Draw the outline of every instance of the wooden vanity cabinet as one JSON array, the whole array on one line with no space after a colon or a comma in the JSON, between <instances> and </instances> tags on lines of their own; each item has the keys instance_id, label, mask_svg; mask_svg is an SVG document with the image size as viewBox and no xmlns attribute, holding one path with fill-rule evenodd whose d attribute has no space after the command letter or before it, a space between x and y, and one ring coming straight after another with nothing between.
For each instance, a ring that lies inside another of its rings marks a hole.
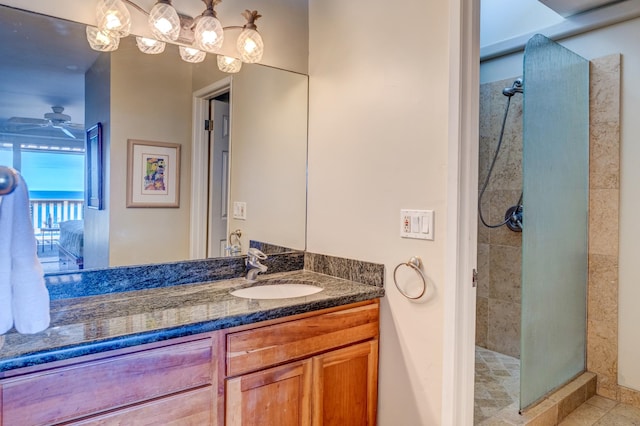
<instances>
[{"instance_id":1,"label":"wooden vanity cabinet","mask_svg":"<svg viewBox=\"0 0 640 426\"><path fill-rule=\"evenodd\" d=\"M376 416L379 302L374 300L207 333L69 359L6 372L0 376L0 426L64 425L148 425L165 424L188 425L374 425Z\"/></svg>"},{"instance_id":2,"label":"wooden vanity cabinet","mask_svg":"<svg viewBox=\"0 0 640 426\"><path fill-rule=\"evenodd\" d=\"M225 396L226 426L271 425L331 425L342 426L375 425L377 401L378 327L379 308L377 302L297 320L227 334Z\"/></svg>"},{"instance_id":3,"label":"wooden vanity cabinet","mask_svg":"<svg viewBox=\"0 0 640 426\"><path fill-rule=\"evenodd\" d=\"M4 426L24 425L79 424L85 425L114 424L155 424L170 422L177 424L214 424L217 417L216 390L217 374L214 351L216 339L215 333L188 339L174 339L158 344L143 345L133 348L77 358L60 362L55 366L44 364L37 370L0 380L0 400L2 404L0 423Z\"/></svg>"}]
</instances>

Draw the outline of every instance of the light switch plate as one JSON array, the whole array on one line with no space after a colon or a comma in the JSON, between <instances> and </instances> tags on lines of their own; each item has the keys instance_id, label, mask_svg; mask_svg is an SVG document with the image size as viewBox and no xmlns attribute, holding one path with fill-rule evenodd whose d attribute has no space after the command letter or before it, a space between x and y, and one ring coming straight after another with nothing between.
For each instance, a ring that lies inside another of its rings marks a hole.
<instances>
[{"instance_id":1,"label":"light switch plate","mask_svg":"<svg viewBox=\"0 0 640 426\"><path fill-rule=\"evenodd\" d=\"M400 220L401 224L400 229L400 236L403 238L434 240L434 210L417 210L401 209Z\"/></svg>"},{"instance_id":2,"label":"light switch plate","mask_svg":"<svg viewBox=\"0 0 640 426\"><path fill-rule=\"evenodd\" d=\"M233 218L235 219L246 220L246 202L242 202L234 201L233 204Z\"/></svg>"}]
</instances>

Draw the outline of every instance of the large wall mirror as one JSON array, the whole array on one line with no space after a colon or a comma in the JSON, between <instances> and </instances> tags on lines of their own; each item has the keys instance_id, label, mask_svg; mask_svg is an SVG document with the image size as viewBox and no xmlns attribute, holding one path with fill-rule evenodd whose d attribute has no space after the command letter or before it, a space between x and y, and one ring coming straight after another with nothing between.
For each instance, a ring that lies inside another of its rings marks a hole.
<instances>
[{"instance_id":1,"label":"large wall mirror","mask_svg":"<svg viewBox=\"0 0 640 426\"><path fill-rule=\"evenodd\" d=\"M0 164L18 168L29 184L36 237L45 270L55 272L60 265L58 248L67 243L62 269L76 269L80 258L83 269L168 262L246 253L250 239L300 250L305 249L308 76L255 64L244 64L239 74L224 74L218 70L214 54L198 65L181 61L177 47L169 45L161 55L145 55L138 50L133 36L121 40L119 49L108 54L91 51L86 40L84 25L0 5L0 98ZM127 207L129 140L180 145L179 207ZM87 160L85 149L86 131L99 122L102 126L102 168L98 172L95 156ZM86 206L86 177L103 182L102 210ZM213 121L213 131L205 130L204 118Z\"/></svg>"}]
</instances>

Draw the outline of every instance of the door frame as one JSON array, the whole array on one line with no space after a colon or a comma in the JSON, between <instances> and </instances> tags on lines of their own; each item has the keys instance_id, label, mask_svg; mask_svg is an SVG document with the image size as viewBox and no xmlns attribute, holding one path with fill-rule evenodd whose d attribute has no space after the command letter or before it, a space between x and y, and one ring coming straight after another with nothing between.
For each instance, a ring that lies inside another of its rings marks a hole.
<instances>
[{"instance_id":1,"label":"door frame","mask_svg":"<svg viewBox=\"0 0 640 426\"><path fill-rule=\"evenodd\" d=\"M449 63L450 75L448 116L449 120L447 197L447 232L445 273L447 277L444 300L442 407L442 425L472 425L474 412L475 346L475 315L476 289L473 283L473 275L477 262L477 212L479 113L479 79L480 57L479 50L480 0L457 0L450 2L450 52Z\"/></svg>"},{"instance_id":2,"label":"door frame","mask_svg":"<svg viewBox=\"0 0 640 426\"><path fill-rule=\"evenodd\" d=\"M194 92L192 96L192 147L191 170L190 234L190 259L206 259L207 249L208 177L209 167L208 145L209 137L203 126L204 121L209 118L209 100L223 93L229 92L231 98L232 83L233 77L226 77ZM232 118L230 113L230 126Z\"/></svg>"}]
</instances>

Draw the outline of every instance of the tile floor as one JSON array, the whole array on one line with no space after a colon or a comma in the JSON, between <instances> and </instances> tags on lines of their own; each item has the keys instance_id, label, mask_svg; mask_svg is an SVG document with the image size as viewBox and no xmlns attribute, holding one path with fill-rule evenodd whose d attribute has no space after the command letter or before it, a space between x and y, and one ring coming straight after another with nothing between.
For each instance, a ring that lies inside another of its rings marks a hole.
<instances>
[{"instance_id":1,"label":"tile floor","mask_svg":"<svg viewBox=\"0 0 640 426\"><path fill-rule=\"evenodd\" d=\"M504 409L515 404L519 404L519 387L520 363L519 359L482 348L476 347L474 419L474 425L486 425L485 421L489 420Z\"/></svg>"},{"instance_id":2,"label":"tile floor","mask_svg":"<svg viewBox=\"0 0 640 426\"><path fill-rule=\"evenodd\" d=\"M575 410L558 425L563 426L640 426L640 409L632 406L598 396L594 396Z\"/></svg>"},{"instance_id":3,"label":"tile floor","mask_svg":"<svg viewBox=\"0 0 640 426\"><path fill-rule=\"evenodd\" d=\"M517 411L519 396L519 360L509 356L490 351L476 346L475 418L474 424L480 426L512 426L520 423L507 420L517 418ZM598 396L594 396L588 400L565 418L558 426L640 426L640 409L632 406ZM504 414L513 411L509 416Z\"/></svg>"}]
</instances>

